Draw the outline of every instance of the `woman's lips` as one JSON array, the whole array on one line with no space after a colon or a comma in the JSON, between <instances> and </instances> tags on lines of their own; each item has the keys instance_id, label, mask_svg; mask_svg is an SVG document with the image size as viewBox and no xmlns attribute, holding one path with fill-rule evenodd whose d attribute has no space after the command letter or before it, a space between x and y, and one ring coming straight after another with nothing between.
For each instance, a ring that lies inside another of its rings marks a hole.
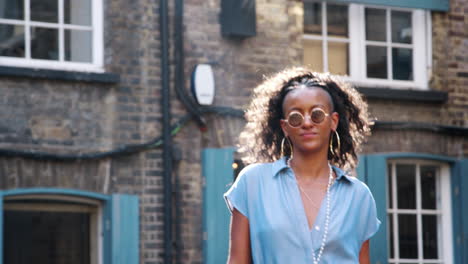
<instances>
[{"instance_id":1,"label":"woman's lips","mask_svg":"<svg viewBox=\"0 0 468 264\"><path fill-rule=\"evenodd\" d=\"M317 137L315 136L318 136L318 133L312 132L308 132L304 133L301 133L300 136L305 139Z\"/></svg>"}]
</instances>

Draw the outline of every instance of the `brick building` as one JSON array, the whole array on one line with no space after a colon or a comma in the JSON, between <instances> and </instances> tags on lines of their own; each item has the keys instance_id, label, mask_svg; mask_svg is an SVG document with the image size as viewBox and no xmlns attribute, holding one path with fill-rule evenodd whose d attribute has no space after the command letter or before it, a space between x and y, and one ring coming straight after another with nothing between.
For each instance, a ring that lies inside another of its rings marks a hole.
<instances>
[{"instance_id":1,"label":"brick building","mask_svg":"<svg viewBox=\"0 0 468 264\"><path fill-rule=\"evenodd\" d=\"M252 89L267 75L289 66L307 65L318 71L328 71L346 76L364 95L377 122L361 156L357 174L373 190L382 226L371 242L371 263L466 263L468 259L468 196L462 191L468 188L468 52L468 4L466 0L408 1L348 0L326 1L262 0L230 1L224 0L122 1L4 0L0 4L0 193L0 250L0 263L28 263L33 259L47 263L64 261L68 263L224 263L227 252L228 213L221 196L233 178L232 163L239 158L235 151L237 137L244 124L241 110L247 103ZM215 86L213 105L199 107L190 91L193 69L200 64L211 65Z\"/></svg>"}]
</instances>

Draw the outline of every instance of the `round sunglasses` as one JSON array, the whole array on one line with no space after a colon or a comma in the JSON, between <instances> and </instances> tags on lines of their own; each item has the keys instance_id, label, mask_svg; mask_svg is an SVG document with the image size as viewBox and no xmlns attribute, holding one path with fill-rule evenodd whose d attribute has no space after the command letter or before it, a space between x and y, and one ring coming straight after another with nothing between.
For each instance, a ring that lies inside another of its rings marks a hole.
<instances>
[{"instance_id":1,"label":"round sunglasses","mask_svg":"<svg viewBox=\"0 0 468 264\"><path fill-rule=\"evenodd\" d=\"M287 119L282 119L286 122L292 127L295 128L302 126L305 121L305 116L299 112L297 111L293 111L288 115ZM319 108L315 108L311 110L310 114L310 118L313 123L318 124L322 123L325 118L329 116L330 115L323 110L323 109Z\"/></svg>"}]
</instances>

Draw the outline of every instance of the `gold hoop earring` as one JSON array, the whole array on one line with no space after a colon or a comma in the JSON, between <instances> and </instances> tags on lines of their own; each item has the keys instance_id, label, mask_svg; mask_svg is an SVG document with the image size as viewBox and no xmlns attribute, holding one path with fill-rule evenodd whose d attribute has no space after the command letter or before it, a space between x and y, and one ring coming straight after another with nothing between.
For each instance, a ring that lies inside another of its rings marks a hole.
<instances>
[{"instance_id":1,"label":"gold hoop earring","mask_svg":"<svg viewBox=\"0 0 468 264\"><path fill-rule=\"evenodd\" d=\"M290 160L294 159L293 158L293 147L292 143L289 139L288 137L288 141L290 148Z\"/></svg>"},{"instance_id":2,"label":"gold hoop earring","mask_svg":"<svg viewBox=\"0 0 468 264\"><path fill-rule=\"evenodd\" d=\"M284 157L284 146L285 138L284 136L281 142L281 151L280 149L281 154L280 152L281 157Z\"/></svg>"},{"instance_id":3,"label":"gold hoop earring","mask_svg":"<svg viewBox=\"0 0 468 264\"><path fill-rule=\"evenodd\" d=\"M284 149L284 145L286 138L290 147L290 159L294 158L293 157L293 147L290 141L287 137L284 137L281 142L281 157L284 157L285 156Z\"/></svg>"},{"instance_id":4,"label":"gold hoop earring","mask_svg":"<svg viewBox=\"0 0 468 264\"><path fill-rule=\"evenodd\" d=\"M330 147L330 151L334 157L336 154L333 149L333 133L332 135L329 146ZM337 139L338 150L339 152L340 148L341 144L339 135L335 129L334 134L335 134Z\"/></svg>"},{"instance_id":5,"label":"gold hoop earring","mask_svg":"<svg viewBox=\"0 0 468 264\"><path fill-rule=\"evenodd\" d=\"M341 144L339 135L336 130L334 131L337 138L338 144L338 151L342 150L341 149L340 147L342 146L340 146Z\"/></svg>"}]
</instances>

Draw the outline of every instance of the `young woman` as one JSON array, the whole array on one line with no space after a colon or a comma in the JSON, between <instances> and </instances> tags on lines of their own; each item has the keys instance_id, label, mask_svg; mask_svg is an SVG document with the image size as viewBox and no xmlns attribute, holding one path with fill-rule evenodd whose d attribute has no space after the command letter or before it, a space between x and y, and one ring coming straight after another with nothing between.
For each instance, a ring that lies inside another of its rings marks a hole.
<instances>
[{"instance_id":1,"label":"young woman","mask_svg":"<svg viewBox=\"0 0 468 264\"><path fill-rule=\"evenodd\" d=\"M240 138L246 162L251 164L243 170L225 196L228 206L232 213L230 237L230 249L228 263L284 264L337 263L369 263L369 238L377 231L380 224L376 214L375 202L370 191L365 184L345 172L353 169L357 162L357 153L364 138L370 132L367 106L356 90L333 75L316 73L303 68L293 68L281 72L266 80L254 90L253 99L247 111L247 125Z\"/></svg>"}]
</instances>

